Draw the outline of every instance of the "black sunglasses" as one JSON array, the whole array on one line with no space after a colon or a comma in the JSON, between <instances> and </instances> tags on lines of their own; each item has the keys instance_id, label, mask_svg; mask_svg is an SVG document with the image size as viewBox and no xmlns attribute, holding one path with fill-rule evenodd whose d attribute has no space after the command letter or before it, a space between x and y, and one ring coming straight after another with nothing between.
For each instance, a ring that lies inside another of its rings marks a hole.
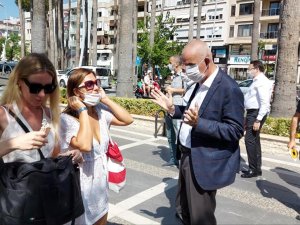
<instances>
[{"instance_id":1,"label":"black sunglasses","mask_svg":"<svg viewBox=\"0 0 300 225\"><path fill-rule=\"evenodd\" d=\"M41 90L44 89L45 94L49 94L53 93L53 92L56 88L57 87L54 83L43 85L39 83L32 83L30 82L26 79L22 79L27 86L28 86L29 90L30 93L32 94L36 94L40 93Z\"/></svg>"},{"instance_id":2,"label":"black sunglasses","mask_svg":"<svg viewBox=\"0 0 300 225\"><path fill-rule=\"evenodd\" d=\"M91 80L84 82L84 84L79 86L78 88L82 88L83 87L87 89L85 90L92 90L94 89L94 85L98 85L96 86L101 87L101 82L98 78L97 80Z\"/></svg>"}]
</instances>

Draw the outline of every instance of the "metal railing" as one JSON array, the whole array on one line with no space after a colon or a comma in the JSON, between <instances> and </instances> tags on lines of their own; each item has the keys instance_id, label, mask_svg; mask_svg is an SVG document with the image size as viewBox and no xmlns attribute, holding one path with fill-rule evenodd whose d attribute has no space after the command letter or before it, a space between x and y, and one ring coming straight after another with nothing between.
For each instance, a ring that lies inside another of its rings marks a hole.
<instances>
[{"instance_id":1,"label":"metal railing","mask_svg":"<svg viewBox=\"0 0 300 225\"><path fill-rule=\"evenodd\" d=\"M154 137L157 138L158 131L159 129L158 124L158 120L160 113L163 113L163 123L162 128L163 126L162 136L166 136L166 127L165 118L166 114L164 110L158 110L155 115L155 128Z\"/></svg>"},{"instance_id":2,"label":"metal railing","mask_svg":"<svg viewBox=\"0 0 300 225\"><path fill-rule=\"evenodd\" d=\"M272 31L270 32L260 33L260 38L267 39L276 39L278 36L278 31Z\"/></svg>"},{"instance_id":3,"label":"metal railing","mask_svg":"<svg viewBox=\"0 0 300 225\"><path fill-rule=\"evenodd\" d=\"M280 8L274 8L270 9L263 9L261 15L262 16L275 16L279 15L280 11Z\"/></svg>"}]
</instances>

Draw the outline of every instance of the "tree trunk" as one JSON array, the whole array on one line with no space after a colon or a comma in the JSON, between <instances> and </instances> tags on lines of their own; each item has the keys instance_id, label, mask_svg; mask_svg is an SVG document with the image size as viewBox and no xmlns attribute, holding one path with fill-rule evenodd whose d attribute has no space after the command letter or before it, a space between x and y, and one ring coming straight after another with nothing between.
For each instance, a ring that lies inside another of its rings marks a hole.
<instances>
[{"instance_id":1,"label":"tree trunk","mask_svg":"<svg viewBox=\"0 0 300 225\"><path fill-rule=\"evenodd\" d=\"M66 37L65 54L65 64L66 68L69 68L70 66L70 62L69 58L70 59L72 55L72 52L70 48L69 38L70 34L69 35L70 29L70 25L71 9L71 0L68 0L68 15L67 32Z\"/></svg>"},{"instance_id":2,"label":"tree trunk","mask_svg":"<svg viewBox=\"0 0 300 225\"><path fill-rule=\"evenodd\" d=\"M132 74L134 75L133 78L133 83L136 84L137 82L137 74L138 76L136 69L137 68L136 66L137 48L137 18L138 4L138 0L134 0L133 3L134 4L133 9L133 59Z\"/></svg>"},{"instance_id":3,"label":"tree trunk","mask_svg":"<svg viewBox=\"0 0 300 225\"><path fill-rule=\"evenodd\" d=\"M188 39L190 42L193 38L194 22L194 0L191 0L190 7L190 13L189 28Z\"/></svg>"},{"instance_id":4,"label":"tree trunk","mask_svg":"<svg viewBox=\"0 0 300 225\"><path fill-rule=\"evenodd\" d=\"M55 50L54 47L55 38L54 35L55 31L54 30L54 23L53 6L53 0L49 0L49 11L48 16L49 32L48 49L48 56L50 60L54 65L55 63L55 59L56 59L54 51Z\"/></svg>"},{"instance_id":5,"label":"tree trunk","mask_svg":"<svg viewBox=\"0 0 300 225\"><path fill-rule=\"evenodd\" d=\"M63 1L61 0L57 0L58 24L58 50L59 64L59 68L62 69L65 67L64 62L64 33L63 26L64 28L63 11Z\"/></svg>"},{"instance_id":6,"label":"tree trunk","mask_svg":"<svg viewBox=\"0 0 300 225\"><path fill-rule=\"evenodd\" d=\"M258 58L258 44L260 35L259 34L260 28L259 30L260 12L260 1L262 0L254 0L254 9L253 20L252 37L251 54L251 60L257 60Z\"/></svg>"},{"instance_id":7,"label":"tree trunk","mask_svg":"<svg viewBox=\"0 0 300 225\"><path fill-rule=\"evenodd\" d=\"M147 8L148 0L144 0L144 30L148 29L147 28Z\"/></svg>"},{"instance_id":8,"label":"tree trunk","mask_svg":"<svg viewBox=\"0 0 300 225\"><path fill-rule=\"evenodd\" d=\"M156 0L152 0L151 13L150 29L150 47L152 48L154 44L155 27L156 9Z\"/></svg>"},{"instance_id":9,"label":"tree trunk","mask_svg":"<svg viewBox=\"0 0 300 225\"><path fill-rule=\"evenodd\" d=\"M197 32L196 37L199 41L200 37L201 29L201 20L202 8L203 0L198 0L198 10L197 14L198 12L197 17L198 15L197 20Z\"/></svg>"},{"instance_id":10,"label":"tree trunk","mask_svg":"<svg viewBox=\"0 0 300 225\"><path fill-rule=\"evenodd\" d=\"M76 66L79 66L80 54L80 26L81 10L82 0L77 0L77 9L76 16L77 14L76 27L76 55L75 62Z\"/></svg>"},{"instance_id":11,"label":"tree trunk","mask_svg":"<svg viewBox=\"0 0 300 225\"><path fill-rule=\"evenodd\" d=\"M161 14L163 17L163 13L165 5L165 0L162 0L161 3Z\"/></svg>"},{"instance_id":12,"label":"tree trunk","mask_svg":"<svg viewBox=\"0 0 300 225\"><path fill-rule=\"evenodd\" d=\"M281 2L280 21L280 26L278 40L278 55L276 68L274 101L272 105L272 109L271 114L274 117L286 117L290 118L294 114L296 107L296 82L298 66L299 35L300 20L299 11L300 11L299 0L284 0Z\"/></svg>"},{"instance_id":13,"label":"tree trunk","mask_svg":"<svg viewBox=\"0 0 300 225\"><path fill-rule=\"evenodd\" d=\"M32 6L33 10L32 23L32 43L31 48L32 46L32 52L39 53L46 53L45 48L46 50L46 30L45 26L46 22L45 15L45 1L36 0L32 0L33 4Z\"/></svg>"},{"instance_id":14,"label":"tree trunk","mask_svg":"<svg viewBox=\"0 0 300 225\"><path fill-rule=\"evenodd\" d=\"M21 36L21 48L20 57L23 58L25 56L26 52L25 45L26 47L25 42L25 30L24 17L24 13L22 7L22 0L18 0L18 7L20 20Z\"/></svg>"},{"instance_id":15,"label":"tree trunk","mask_svg":"<svg viewBox=\"0 0 300 225\"><path fill-rule=\"evenodd\" d=\"M92 50L93 48L92 55L92 65L97 66L97 23L98 17L97 13L98 7L98 0L93 0L93 8L92 19L93 23L92 38Z\"/></svg>"},{"instance_id":16,"label":"tree trunk","mask_svg":"<svg viewBox=\"0 0 300 225\"><path fill-rule=\"evenodd\" d=\"M115 42L114 53L114 76L117 77L118 71L119 53L119 32L120 22L120 18L118 18L119 10L120 6L119 8L118 1L116 0L114 0L114 9L115 7L114 14L114 38Z\"/></svg>"},{"instance_id":17,"label":"tree trunk","mask_svg":"<svg viewBox=\"0 0 300 225\"><path fill-rule=\"evenodd\" d=\"M118 79L116 95L124 97L133 97L133 92L132 59L133 55L132 48L133 48L132 41L132 37L133 23L132 19L133 11L133 0L124 0L120 2L120 33L119 38L120 36L119 57L119 64Z\"/></svg>"}]
</instances>

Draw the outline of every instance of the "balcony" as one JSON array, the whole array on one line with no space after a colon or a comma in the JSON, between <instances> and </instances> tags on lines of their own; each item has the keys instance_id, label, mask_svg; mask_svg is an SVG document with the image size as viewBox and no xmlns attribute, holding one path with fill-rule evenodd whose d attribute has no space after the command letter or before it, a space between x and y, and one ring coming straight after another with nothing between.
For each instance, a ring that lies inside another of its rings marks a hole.
<instances>
[{"instance_id":1,"label":"balcony","mask_svg":"<svg viewBox=\"0 0 300 225\"><path fill-rule=\"evenodd\" d=\"M263 9L261 13L261 16L278 16L280 12L280 8L275 8L273 9Z\"/></svg>"},{"instance_id":2,"label":"balcony","mask_svg":"<svg viewBox=\"0 0 300 225\"><path fill-rule=\"evenodd\" d=\"M278 31L272 31L270 32L260 33L260 38L263 39L277 39L278 35Z\"/></svg>"}]
</instances>

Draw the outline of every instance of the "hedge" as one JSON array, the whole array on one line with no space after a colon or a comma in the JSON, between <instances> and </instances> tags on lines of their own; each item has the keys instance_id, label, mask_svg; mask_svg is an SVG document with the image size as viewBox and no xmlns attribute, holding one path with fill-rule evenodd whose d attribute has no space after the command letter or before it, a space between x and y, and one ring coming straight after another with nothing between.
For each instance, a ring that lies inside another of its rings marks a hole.
<instances>
[{"instance_id":1,"label":"hedge","mask_svg":"<svg viewBox=\"0 0 300 225\"><path fill-rule=\"evenodd\" d=\"M146 116L150 116L154 117L157 112L157 111L162 109L161 107L154 103L149 99L124 98L120 97L110 97L112 100L119 104L123 107L131 114L142 115ZM291 118L276 118L268 117L264 125L263 126L261 133L269 134L274 135L280 136L284 136L288 137L289 135L289 129L291 121ZM61 88L61 102L65 104L67 103L66 98L66 90L65 88ZM159 115L162 116L162 114Z\"/></svg>"}]
</instances>

